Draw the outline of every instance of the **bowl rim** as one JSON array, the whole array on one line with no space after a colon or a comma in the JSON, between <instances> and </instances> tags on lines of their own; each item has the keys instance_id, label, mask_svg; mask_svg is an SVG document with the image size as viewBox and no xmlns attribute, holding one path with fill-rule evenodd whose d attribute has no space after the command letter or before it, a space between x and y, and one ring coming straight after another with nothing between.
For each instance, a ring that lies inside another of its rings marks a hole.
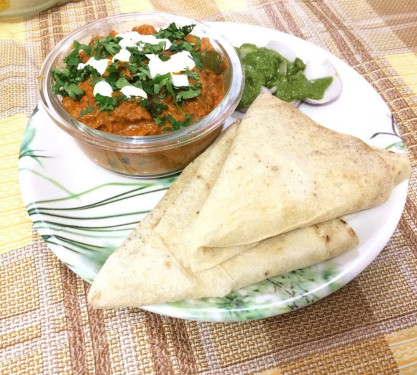
<instances>
[{"instance_id":1,"label":"bowl rim","mask_svg":"<svg viewBox=\"0 0 417 375\"><path fill-rule=\"evenodd\" d=\"M60 128L80 141L102 148L130 150L157 149L172 148L198 140L222 125L235 110L242 96L244 83L244 71L240 58L232 44L221 34L212 27L200 21L190 18L164 12L131 12L110 16L88 23L68 34L55 45L44 60L40 72L40 93L41 101L48 114ZM64 110L58 96L52 93L52 84L53 80L50 71L58 63L57 58L62 55L64 51L68 52L74 40L85 36L85 31L105 23L111 23L112 27L116 28L116 24L131 21L136 17L161 19L161 21L172 22L182 25L194 24L203 30L217 49L221 49L223 54L228 57L230 69L230 84L221 102L206 116L197 122L181 129L168 133L149 136L125 136L104 132L90 127L82 123L71 116Z\"/></svg>"}]
</instances>

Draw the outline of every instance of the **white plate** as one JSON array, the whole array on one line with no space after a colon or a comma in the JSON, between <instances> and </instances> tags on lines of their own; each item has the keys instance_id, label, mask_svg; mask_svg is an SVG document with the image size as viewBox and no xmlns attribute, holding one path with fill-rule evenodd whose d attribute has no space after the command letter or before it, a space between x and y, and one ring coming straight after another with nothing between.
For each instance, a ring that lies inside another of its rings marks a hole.
<instances>
[{"instance_id":1,"label":"white plate","mask_svg":"<svg viewBox=\"0 0 417 375\"><path fill-rule=\"evenodd\" d=\"M59 129L48 117L42 107L35 110L27 126L21 148L19 167L19 178L23 198L35 227L53 252L76 273L85 280L91 282L108 256L123 240L133 228L159 200L172 182L173 178L145 182L117 175L101 168L86 158L70 136ZM145 307L150 311L180 318L210 321L226 321L247 320L272 316L299 308L330 294L350 281L372 262L389 240L399 221L406 199L408 182L405 181L395 188L389 200L383 205L360 213L349 222L359 237L360 246L335 258L317 265L266 280L232 293L225 297L183 301ZM301 105L300 109L322 125L338 131L354 135L370 144L403 151L403 144L389 109L374 89L355 71L333 55L314 45L290 35L273 30L248 25L225 23L211 23L236 46L249 42L262 46L272 39L288 45L305 61L329 59L336 68L342 80L344 88L339 100L323 106Z\"/></svg>"}]
</instances>

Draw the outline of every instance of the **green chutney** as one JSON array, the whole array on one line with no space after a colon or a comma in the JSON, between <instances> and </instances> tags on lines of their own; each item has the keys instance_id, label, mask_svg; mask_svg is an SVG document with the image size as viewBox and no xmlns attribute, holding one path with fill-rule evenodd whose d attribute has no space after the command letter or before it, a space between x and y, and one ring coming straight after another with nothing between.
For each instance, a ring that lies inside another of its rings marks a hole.
<instances>
[{"instance_id":1,"label":"green chutney","mask_svg":"<svg viewBox=\"0 0 417 375\"><path fill-rule=\"evenodd\" d=\"M304 74L306 66L304 62L298 58L291 62L275 51L264 47L258 48L256 45L247 43L236 49L242 61L245 74L245 83L242 98L237 108L248 108L260 93L262 85L270 89L274 87L277 88L273 95L287 102L309 98L316 100L322 99L325 92L332 82L333 78L329 77L320 78L312 80L308 80Z\"/></svg>"}]
</instances>

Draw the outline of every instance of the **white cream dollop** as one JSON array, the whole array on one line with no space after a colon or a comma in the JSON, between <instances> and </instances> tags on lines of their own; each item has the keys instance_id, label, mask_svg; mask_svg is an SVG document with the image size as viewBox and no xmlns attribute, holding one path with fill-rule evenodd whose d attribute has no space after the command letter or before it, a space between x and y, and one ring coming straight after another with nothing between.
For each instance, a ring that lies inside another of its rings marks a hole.
<instances>
[{"instance_id":1,"label":"white cream dollop","mask_svg":"<svg viewBox=\"0 0 417 375\"><path fill-rule=\"evenodd\" d=\"M158 74L163 75L169 73L179 73L184 71L187 69L191 70L195 67L195 63L190 52L186 51L182 51L173 55L172 55L170 59L166 61L162 61L157 55L151 54L147 54L149 61L149 68L151 77L154 78Z\"/></svg>"},{"instance_id":2,"label":"white cream dollop","mask_svg":"<svg viewBox=\"0 0 417 375\"><path fill-rule=\"evenodd\" d=\"M167 39L159 39L152 35L142 35L135 31L127 31L129 32L120 33L115 36L123 38L119 41L119 45L123 48L128 47L136 47L138 42L145 43L156 45L161 42L165 42L165 48L167 49L173 44Z\"/></svg>"},{"instance_id":3,"label":"white cream dollop","mask_svg":"<svg viewBox=\"0 0 417 375\"><path fill-rule=\"evenodd\" d=\"M122 88L121 91L125 96L129 98L133 96L137 97L141 97L147 99L148 97L146 93L143 89L139 88L136 87L131 85L127 85Z\"/></svg>"},{"instance_id":4,"label":"white cream dollop","mask_svg":"<svg viewBox=\"0 0 417 375\"><path fill-rule=\"evenodd\" d=\"M93 92L94 96L95 96L98 94L105 96L111 97L113 92L113 90L110 84L103 80L95 84Z\"/></svg>"},{"instance_id":5,"label":"white cream dollop","mask_svg":"<svg viewBox=\"0 0 417 375\"><path fill-rule=\"evenodd\" d=\"M189 85L189 83L187 75L181 74L172 74L172 84L176 87L188 87Z\"/></svg>"},{"instance_id":6,"label":"white cream dollop","mask_svg":"<svg viewBox=\"0 0 417 375\"><path fill-rule=\"evenodd\" d=\"M117 60L125 62L129 62L129 61L131 54L126 48L122 48L117 54L113 56L112 60L113 62Z\"/></svg>"},{"instance_id":7,"label":"white cream dollop","mask_svg":"<svg viewBox=\"0 0 417 375\"><path fill-rule=\"evenodd\" d=\"M97 60L93 57L92 57L85 63L79 63L77 67L78 70L82 70L86 66L91 66L97 70L100 75L103 75L107 68L111 60L107 59L101 59Z\"/></svg>"}]
</instances>

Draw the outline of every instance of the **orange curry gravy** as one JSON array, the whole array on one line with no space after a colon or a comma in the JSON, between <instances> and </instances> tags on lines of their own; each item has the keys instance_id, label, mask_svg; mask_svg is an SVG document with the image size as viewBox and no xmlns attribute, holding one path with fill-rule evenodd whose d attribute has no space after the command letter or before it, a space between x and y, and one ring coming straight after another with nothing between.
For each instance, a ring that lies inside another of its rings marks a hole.
<instances>
[{"instance_id":1,"label":"orange curry gravy","mask_svg":"<svg viewBox=\"0 0 417 375\"><path fill-rule=\"evenodd\" d=\"M81 122L93 128L110 133L127 136L144 136L161 134L172 131L172 124L168 120L162 125L157 125L151 113L138 103L143 99L139 97L133 97L128 100L120 101L118 106L113 110L100 111L93 94L94 86L91 78L77 84L82 89L85 94L77 100L64 95L62 103L65 110L72 116ZM221 72L215 72L203 64L201 71L196 67L192 70L198 74L201 92L198 96L190 99L185 99L177 103L183 112L178 109L174 102L173 98L169 93L160 101L168 107L159 116L171 116L177 121L185 121L184 113L191 116L191 123L195 123L207 115L218 105L225 95L224 78L227 62L222 60ZM131 29L143 35L149 35L157 33L152 25L142 25ZM215 51L208 38L201 38L199 45L198 53L205 51ZM132 79L132 72L125 66L130 63L119 61L120 74L128 79ZM184 39L192 43L197 42L197 38L188 33ZM79 56L84 63L91 57L85 55L84 51L80 50ZM169 56L172 52L164 50L163 55ZM154 100L148 92L148 102ZM107 70L102 76L105 77L109 74ZM196 82L189 78L190 85ZM95 39L93 38L89 45L91 46ZM111 35L117 35L113 31ZM112 96L117 95L113 91ZM111 59L111 54L107 57Z\"/></svg>"}]
</instances>

